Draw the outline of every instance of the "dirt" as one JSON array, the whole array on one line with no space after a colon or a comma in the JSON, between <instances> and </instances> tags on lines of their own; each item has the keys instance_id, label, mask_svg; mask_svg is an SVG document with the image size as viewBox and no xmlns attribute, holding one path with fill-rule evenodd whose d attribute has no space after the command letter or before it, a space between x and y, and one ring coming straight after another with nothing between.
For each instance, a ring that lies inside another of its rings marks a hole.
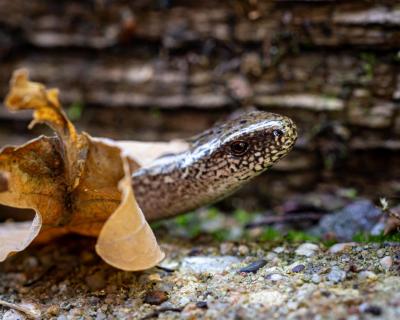
<instances>
[{"instance_id":1,"label":"dirt","mask_svg":"<svg viewBox=\"0 0 400 320\"><path fill-rule=\"evenodd\" d=\"M202 236L190 240L161 229L158 235L161 246L168 256L159 266L143 272L123 272L107 265L93 251L95 240L73 236L63 238L51 244L32 247L0 264L0 299L15 304L26 304L41 315L42 319L230 319L400 319L400 243L338 243L330 248L320 243L259 242L255 241L218 241ZM0 307L0 318L5 319L25 319L27 315L6 307Z\"/></svg>"}]
</instances>

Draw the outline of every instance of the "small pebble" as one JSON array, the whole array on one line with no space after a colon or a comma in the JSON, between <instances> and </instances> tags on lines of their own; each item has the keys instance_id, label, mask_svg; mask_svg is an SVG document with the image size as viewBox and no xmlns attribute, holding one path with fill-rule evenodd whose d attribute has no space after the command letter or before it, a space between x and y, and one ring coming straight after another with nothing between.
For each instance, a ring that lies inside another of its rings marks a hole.
<instances>
[{"instance_id":1,"label":"small pebble","mask_svg":"<svg viewBox=\"0 0 400 320\"><path fill-rule=\"evenodd\" d=\"M299 264L292 268L292 272L298 273L299 272L303 271L305 268L306 267L302 264Z\"/></svg>"},{"instance_id":2,"label":"small pebble","mask_svg":"<svg viewBox=\"0 0 400 320\"><path fill-rule=\"evenodd\" d=\"M197 256L202 254L202 253L201 249L197 248L192 248L188 253L187 255L190 256Z\"/></svg>"},{"instance_id":3,"label":"small pebble","mask_svg":"<svg viewBox=\"0 0 400 320\"><path fill-rule=\"evenodd\" d=\"M313 274L311 278L311 281L316 284L320 283L321 279L319 275L317 274Z\"/></svg>"},{"instance_id":4,"label":"small pebble","mask_svg":"<svg viewBox=\"0 0 400 320\"><path fill-rule=\"evenodd\" d=\"M283 247L277 247L273 249L274 252L280 254L278 253L283 253L285 250L285 248Z\"/></svg>"},{"instance_id":5,"label":"small pebble","mask_svg":"<svg viewBox=\"0 0 400 320\"><path fill-rule=\"evenodd\" d=\"M296 254L308 257L310 257L316 254L316 253L319 249L319 246L315 244L311 243L305 243L301 245L295 250L295 252Z\"/></svg>"},{"instance_id":6,"label":"small pebble","mask_svg":"<svg viewBox=\"0 0 400 320\"><path fill-rule=\"evenodd\" d=\"M234 247L234 244L229 242L225 243L220 244L220 251L222 255L226 255L231 254Z\"/></svg>"},{"instance_id":7,"label":"small pebble","mask_svg":"<svg viewBox=\"0 0 400 320\"><path fill-rule=\"evenodd\" d=\"M207 309L208 307L208 305L206 301L199 301L196 303L196 307L202 309Z\"/></svg>"},{"instance_id":8,"label":"small pebble","mask_svg":"<svg viewBox=\"0 0 400 320\"><path fill-rule=\"evenodd\" d=\"M239 263L241 261L237 257L233 256L198 256L194 257L187 257L183 259L180 270L184 272L197 273L197 274L204 273L218 273L223 272L229 268L233 264Z\"/></svg>"},{"instance_id":9,"label":"small pebble","mask_svg":"<svg viewBox=\"0 0 400 320\"><path fill-rule=\"evenodd\" d=\"M165 301L168 300L168 295L167 293L163 291L156 290L147 293L143 300L144 302L152 305L159 305Z\"/></svg>"},{"instance_id":10,"label":"small pebble","mask_svg":"<svg viewBox=\"0 0 400 320\"><path fill-rule=\"evenodd\" d=\"M9 310L5 312L1 319L4 320L25 320L26 318L23 314L17 311L13 310Z\"/></svg>"},{"instance_id":11,"label":"small pebble","mask_svg":"<svg viewBox=\"0 0 400 320\"><path fill-rule=\"evenodd\" d=\"M95 320L103 320L107 319L107 315L103 312L102 311L98 311L96 314L96 316Z\"/></svg>"},{"instance_id":12,"label":"small pebble","mask_svg":"<svg viewBox=\"0 0 400 320\"><path fill-rule=\"evenodd\" d=\"M179 305L184 306L190 303L191 299L189 297L183 296L185 297L181 297L179 300Z\"/></svg>"},{"instance_id":13,"label":"small pebble","mask_svg":"<svg viewBox=\"0 0 400 320\"><path fill-rule=\"evenodd\" d=\"M367 303L364 303L359 306L359 308L360 312L364 313L368 313L373 315L376 316L380 316L382 313L382 308L378 306L374 305L371 305Z\"/></svg>"},{"instance_id":14,"label":"small pebble","mask_svg":"<svg viewBox=\"0 0 400 320\"><path fill-rule=\"evenodd\" d=\"M249 294L249 299L250 303L254 303L263 305L266 307L270 308L274 306L278 306L284 303L287 297L287 296L276 290L274 290L264 289L266 290L256 291Z\"/></svg>"},{"instance_id":15,"label":"small pebble","mask_svg":"<svg viewBox=\"0 0 400 320\"><path fill-rule=\"evenodd\" d=\"M279 281L283 279L283 276L279 274L270 274L266 276L266 279L275 282Z\"/></svg>"},{"instance_id":16,"label":"small pebble","mask_svg":"<svg viewBox=\"0 0 400 320\"><path fill-rule=\"evenodd\" d=\"M250 273L256 273L260 268L264 267L267 263L267 261L263 259L262 259L255 261L251 263L245 267L244 267L239 270L239 272Z\"/></svg>"},{"instance_id":17,"label":"small pebble","mask_svg":"<svg viewBox=\"0 0 400 320\"><path fill-rule=\"evenodd\" d=\"M244 255L243 256L248 254L249 253L249 249L248 247L244 245L240 245L238 248L238 251L240 255Z\"/></svg>"},{"instance_id":18,"label":"small pebble","mask_svg":"<svg viewBox=\"0 0 400 320\"><path fill-rule=\"evenodd\" d=\"M148 276L148 280L153 282L157 282L161 281L161 277L160 274L156 273L154 273L149 275Z\"/></svg>"},{"instance_id":19,"label":"small pebble","mask_svg":"<svg viewBox=\"0 0 400 320\"><path fill-rule=\"evenodd\" d=\"M346 272L336 266L333 266L331 270L327 276L328 281L335 283L338 283L343 281L346 277Z\"/></svg>"},{"instance_id":20,"label":"small pebble","mask_svg":"<svg viewBox=\"0 0 400 320\"><path fill-rule=\"evenodd\" d=\"M368 271L363 271L358 274L359 281L360 280L366 280L364 279L372 280L376 280L378 278L376 274L374 272Z\"/></svg>"},{"instance_id":21,"label":"small pebble","mask_svg":"<svg viewBox=\"0 0 400 320\"><path fill-rule=\"evenodd\" d=\"M347 249L357 245L357 243L353 242L348 242L344 243L339 243L335 244L329 248L329 252L334 254L337 253L341 252Z\"/></svg>"},{"instance_id":22,"label":"small pebble","mask_svg":"<svg viewBox=\"0 0 400 320\"><path fill-rule=\"evenodd\" d=\"M391 266L392 268L393 261L392 257L388 256L386 256L381 259L380 258L380 263L381 265L385 270L386 271L390 270Z\"/></svg>"},{"instance_id":23,"label":"small pebble","mask_svg":"<svg viewBox=\"0 0 400 320\"><path fill-rule=\"evenodd\" d=\"M266 259L270 261L277 259L277 254L274 252L268 252L266 256Z\"/></svg>"},{"instance_id":24,"label":"small pebble","mask_svg":"<svg viewBox=\"0 0 400 320\"><path fill-rule=\"evenodd\" d=\"M385 253L386 250L384 249L378 249L376 253L377 257L381 258L384 257Z\"/></svg>"}]
</instances>

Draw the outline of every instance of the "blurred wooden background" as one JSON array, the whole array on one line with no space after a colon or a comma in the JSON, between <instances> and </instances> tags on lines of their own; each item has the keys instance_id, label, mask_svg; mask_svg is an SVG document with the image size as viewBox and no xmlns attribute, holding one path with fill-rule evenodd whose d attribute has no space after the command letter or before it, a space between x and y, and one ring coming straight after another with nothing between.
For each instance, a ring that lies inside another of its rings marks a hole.
<instances>
[{"instance_id":1,"label":"blurred wooden background","mask_svg":"<svg viewBox=\"0 0 400 320\"><path fill-rule=\"evenodd\" d=\"M79 127L91 134L119 139L166 140L176 137L188 137L203 130L230 113L248 108L257 108L290 115L300 127L300 138L294 151L268 174L264 175L236 196L256 207L278 202L290 193L331 186L350 187L375 198L381 196L400 196L400 5L393 1L250 1L167 1L106 1L0 0L0 98L4 98L12 70L22 67L28 68L32 79L60 89L63 103L70 116ZM0 109L0 145L20 143L42 132L42 127L28 133L26 127L30 114L9 114L2 105ZM248 194L257 194L257 202L246 200Z\"/></svg>"}]
</instances>

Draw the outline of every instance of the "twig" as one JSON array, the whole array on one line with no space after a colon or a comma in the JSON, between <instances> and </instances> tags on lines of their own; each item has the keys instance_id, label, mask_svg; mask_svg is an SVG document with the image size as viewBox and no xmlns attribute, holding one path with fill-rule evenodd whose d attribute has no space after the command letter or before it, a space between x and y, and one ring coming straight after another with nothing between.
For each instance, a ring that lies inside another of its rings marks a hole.
<instances>
[{"instance_id":1,"label":"twig","mask_svg":"<svg viewBox=\"0 0 400 320\"><path fill-rule=\"evenodd\" d=\"M276 223L287 222L303 220L319 220L325 214L319 213L301 213L299 214L284 215L278 216L272 216L264 218L262 221L255 222L249 223L245 225L245 228L249 229L267 225L270 225Z\"/></svg>"},{"instance_id":2,"label":"twig","mask_svg":"<svg viewBox=\"0 0 400 320\"><path fill-rule=\"evenodd\" d=\"M41 316L41 312L28 307L23 305L24 304L16 304L5 301L0 299L0 306L6 307L12 309L19 311L23 313L30 318L35 319L39 319Z\"/></svg>"}]
</instances>

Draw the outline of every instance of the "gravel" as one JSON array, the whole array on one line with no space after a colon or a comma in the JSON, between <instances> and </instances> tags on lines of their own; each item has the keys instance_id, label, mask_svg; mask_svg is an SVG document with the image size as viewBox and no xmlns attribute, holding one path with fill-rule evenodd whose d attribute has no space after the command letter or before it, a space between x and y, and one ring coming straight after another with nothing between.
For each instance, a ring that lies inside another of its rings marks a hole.
<instances>
[{"instance_id":1,"label":"gravel","mask_svg":"<svg viewBox=\"0 0 400 320\"><path fill-rule=\"evenodd\" d=\"M75 237L69 237L56 241L49 245L32 247L0 264L0 299L15 304L32 303L41 313L43 319L67 320L72 319L220 319L342 319L400 319L400 277L398 263L400 246L396 244L353 244L332 254L326 246L307 243L302 244L255 242L248 241L240 243L182 240L173 235L159 236L160 243L168 258L166 265L173 266L173 270L156 268L141 272L126 272L112 268L99 259L93 252L94 240ZM0 319L25 319L22 314L10 308L0 307ZM194 247L200 255L190 256ZM250 272L237 272L247 268Z\"/></svg>"}]
</instances>

